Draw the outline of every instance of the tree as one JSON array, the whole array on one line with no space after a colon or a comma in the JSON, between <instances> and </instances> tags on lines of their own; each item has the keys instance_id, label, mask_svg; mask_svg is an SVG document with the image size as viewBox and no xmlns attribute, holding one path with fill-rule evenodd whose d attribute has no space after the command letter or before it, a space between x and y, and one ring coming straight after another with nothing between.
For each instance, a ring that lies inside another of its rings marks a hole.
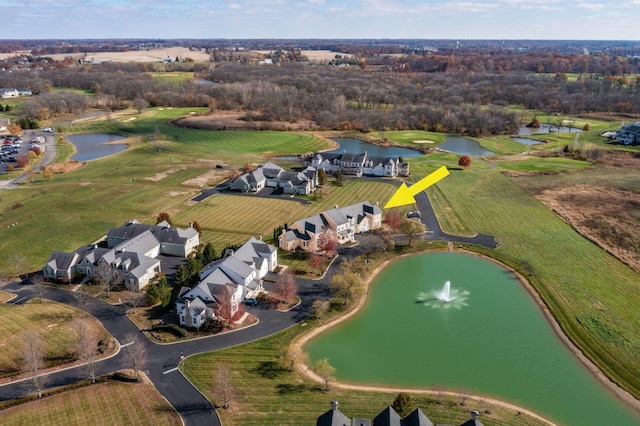
<instances>
[{"instance_id":1,"label":"tree","mask_svg":"<svg viewBox=\"0 0 640 426\"><path fill-rule=\"evenodd\" d=\"M127 300L127 301L132 308L132 313L135 314L137 308L143 305L147 302L147 297L146 293L140 292L138 293L134 293L129 296Z\"/></svg>"},{"instance_id":2,"label":"tree","mask_svg":"<svg viewBox=\"0 0 640 426\"><path fill-rule=\"evenodd\" d=\"M155 303L160 302L163 308L167 306L171 300L172 288L168 283L166 278L163 274L159 280L157 284L150 285L147 290L147 296L151 303Z\"/></svg>"},{"instance_id":3,"label":"tree","mask_svg":"<svg viewBox=\"0 0 640 426\"><path fill-rule=\"evenodd\" d=\"M277 284L276 291L280 296L283 303L287 303L293 298L297 295L297 286L294 273L290 269L286 269L283 273L278 276L277 280Z\"/></svg>"},{"instance_id":4,"label":"tree","mask_svg":"<svg viewBox=\"0 0 640 426\"><path fill-rule=\"evenodd\" d=\"M399 209L394 208L389 210L386 214L384 219L384 223L388 226L393 229L399 229L402 224L403 220L403 216Z\"/></svg>"},{"instance_id":5,"label":"tree","mask_svg":"<svg viewBox=\"0 0 640 426\"><path fill-rule=\"evenodd\" d=\"M281 359L283 368L287 369L290 373L294 371L296 365L300 365L309 364L309 358L308 354L298 345L293 345L285 348L284 353Z\"/></svg>"},{"instance_id":6,"label":"tree","mask_svg":"<svg viewBox=\"0 0 640 426\"><path fill-rule=\"evenodd\" d=\"M320 255L313 253L309 256L308 261L309 265L313 268L313 272L315 273L323 262L323 258Z\"/></svg>"},{"instance_id":7,"label":"tree","mask_svg":"<svg viewBox=\"0 0 640 426\"><path fill-rule=\"evenodd\" d=\"M171 218L168 212L162 212L160 213L159 213L156 219L156 225L164 221L165 221L171 226L173 226Z\"/></svg>"},{"instance_id":8,"label":"tree","mask_svg":"<svg viewBox=\"0 0 640 426\"><path fill-rule=\"evenodd\" d=\"M99 341L95 330L90 327L86 319L79 319L74 322L73 327L76 331L78 335L76 343L76 350L78 353L80 358L85 364L85 368L88 376L92 383L95 383L97 374L96 355L96 351Z\"/></svg>"},{"instance_id":9,"label":"tree","mask_svg":"<svg viewBox=\"0 0 640 426\"><path fill-rule=\"evenodd\" d=\"M191 227L193 227L198 233L200 237L202 234L202 229L200 225L197 221L193 221L191 225Z\"/></svg>"},{"instance_id":10,"label":"tree","mask_svg":"<svg viewBox=\"0 0 640 426\"><path fill-rule=\"evenodd\" d=\"M191 276L189 269L188 264L183 263L178 266L175 277L175 281L176 285L181 286L188 286Z\"/></svg>"},{"instance_id":11,"label":"tree","mask_svg":"<svg viewBox=\"0 0 640 426\"><path fill-rule=\"evenodd\" d=\"M216 316L224 321L227 327L231 327L231 323L236 311L232 302L232 295L235 290L232 285L222 285L216 287L215 295L214 295L216 303L215 314Z\"/></svg>"},{"instance_id":12,"label":"tree","mask_svg":"<svg viewBox=\"0 0 640 426\"><path fill-rule=\"evenodd\" d=\"M81 314L83 317L86 316L91 297L89 293L82 288L81 288L76 291L71 292L72 297L74 300L77 307L82 311Z\"/></svg>"},{"instance_id":13,"label":"tree","mask_svg":"<svg viewBox=\"0 0 640 426\"><path fill-rule=\"evenodd\" d=\"M110 266L105 262L101 262L95 270L94 280L96 284L100 287L102 291L106 292L107 298L111 297L110 296L110 292L113 288L115 284L116 280L113 279L113 275Z\"/></svg>"},{"instance_id":14,"label":"tree","mask_svg":"<svg viewBox=\"0 0 640 426\"><path fill-rule=\"evenodd\" d=\"M334 232L327 228L318 236L318 240L317 244L319 250L327 254L327 255L335 249L337 245L337 239Z\"/></svg>"},{"instance_id":15,"label":"tree","mask_svg":"<svg viewBox=\"0 0 640 426\"><path fill-rule=\"evenodd\" d=\"M585 123L585 125L583 127L583 131L590 131L590 127L589 123Z\"/></svg>"},{"instance_id":16,"label":"tree","mask_svg":"<svg viewBox=\"0 0 640 426\"><path fill-rule=\"evenodd\" d=\"M48 380L48 376L42 374L44 367L44 355L45 357L44 341L38 333L32 330L29 330L24 333L22 340L21 357L23 364L23 369L30 379L34 389L38 394L40 398Z\"/></svg>"},{"instance_id":17,"label":"tree","mask_svg":"<svg viewBox=\"0 0 640 426\"><path fill-rule=\"evenodd\" d=\"M320 168L318 172L318 184L321 186L325 186L327 182L327 176L325 170L322 168Z\"/></svg>"},{"instance_id":18,"label":"tree","mask_svg":"<svg viewBox=\"0 0 640 426\"><path fill-rule=\"evenodd\" d=\"M461 156L458 162L458 165L466 169L468 167L471 165L471 159L468 155L464 155L462 156Z\"/></svg>"},{"instance_id":19,"label":"tree","mask_svg":"<svg viewBox=\"0 0 640 426\"><path fill-rule=\"evenodd\" d=\"M123 348L124 350L125 358L128 365L134 372L136 379L139 379L139 371L143 368L146 361L146 348L142 340L138 336L137 334L131 333L126 335L127 345Z\"/></svg>"},{"instance_id":20,"label":"tree","mask_svg":"<svg viewBox=\"0 0 640 426\"><path fill-rule=\"evenodd\" d=\"M397 396L393 402L392 407L401 417L404 417L412 411L412 407L413 405L411 395L407 393L401 392Z\"/></svg>"},{"instance_id":21,"label":"tree","mask_svg":"<svg viewBox=\"0 0 640 426\"><path fill-rule=\"evenodd\" d=\"M335 184L338 186L342 186L343 184L343 176L341 171L339 170L338 170L335 175Z\"/></svg>"},{"instance_id":22,"label":"tree","mask_svg":"<svg viewBox=\"0 0 640 426\"><path fill-rule=\"evenodd\" d=\"M327 392L330 390L330 383L334 380L335 368L330 365L328 358L318 359L314 365L314 371L321 377L324 382L324 391Z\"/></svg>"},{"instance_id":23,"label":"tree","mask_svg":"<svg viewBox=\"0 0 640 426\"><path fill-rule=\"evenodd\" d=\"M216 251L212 243L208 242L205 246L203 250L203 266L207 265L211 262L215 260L217 256Z\"/></svg>"},{"instance_id":24,"label":"tree","mask_svg":"<svg viewBox=\"0 0 640 426\"><path fill-rule=\"evenodd\" d=\"M136 97L133 102L134 106L138 112L138 114L140 114L142 110L143 110L149 106L149 102L145 99L141 97Z\"/></svg>"},{"instance_id":25,"label":"tree","mask_svg":"<svg viewBox=\"0 0 640 426\"><path fill-rule=\"evenodd\" d=\"M360 235L358 239L359 245L362 251L365 256L365 262L368 263L371 256L375 254L381 253L385 251L387 247L387 245L384 239L380 234L376 232L368 232Z\"/></svg>"},{"instance_id":26,"label":"tree","mask_svg":"<svg viewBox=\"0 0 640 426\"><path fill-rule=\"evenodd\" d=\"M232 374L230 366L226 363L222 363L215 368L214 379L212 386L212 393L217 403L222 403L222 408L227 409L235 396L235 388L232 379Z\"/></svg>"},{"instance_id":27,"label":"tree","mask_svg":"<svg viewBox=\"0 0 640 426\"><path fill-rule=\"evenodd\" d=\"M34 286L39 299L39 303L43 303L44 297L44 293L46 289L46 287L44 283L44 279L42 275L38 273L38 274L31 277L31 281Z\"/></svg>"},{"instance_id":28,"label":"tree","mask_svg":"<svg viewBox=\"0 0 640 426\"><path fill-rule=\"evenodd\" d=\"M250 173L255 170L254 169L253 165L252 165L248 162L247 162L242 169L242 173L245 174Z\"/></svg>"},{"instance_id":29,"label":"tree","mask_svg":"<svg viewBox=\"0 0 640 426\"><path fill-rule=\"evenodd\" d=\"M337 298L342 299L344 305L345 305L359 295L360 295L363 290L363 283L359 273L350 270L350 266L347 262L343 262L339 271L334 274L330 282L330 289Z\"/></svg>"},{"instance_id":30,"label":"tree","mask_svg":"<svg viewBox=\"0 0 640 426\"><path fill-rule=\"evenodd\" d=\"M311 313L319 320L321 320L329 309L329 301L325 300L317 299L312 303L311 309Z\"/></svg>"},{"instance_id":31,"label":"tree","mask_svg":"<svg viewBox=\"0 0 640 426\"><path fill-rule=\"evenodd\" d=\"M402 224L401 229L403 233L406 237L408 241L408 246L411 246L412 241L416 238L417 235L425 232L425 227L423 223L416 220L404 219Z\"/></svg>"},{"instance_id":32,"label":"tree","mask_svg":"<svg viewBox=\"0 0 640 426\"><path fill-rule=\"evenodd\" d=\"M18 278L20 273L24 268L26 264L26 258L24 254L24 253L17 251L12 254L12 262L14 267L15 273L15 277Z\"/></svg>"}]
</instances>

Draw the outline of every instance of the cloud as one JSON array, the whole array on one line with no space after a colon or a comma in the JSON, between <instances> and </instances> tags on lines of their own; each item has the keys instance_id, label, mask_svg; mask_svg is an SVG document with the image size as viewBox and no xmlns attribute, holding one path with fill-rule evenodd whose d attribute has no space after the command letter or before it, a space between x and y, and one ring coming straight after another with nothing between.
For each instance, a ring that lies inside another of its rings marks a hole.
<instances>
[{"instance_id":1,"label":"cloud","mask_svg":"<svg viewBox=\"0 0 640 426\"><path fill-rule=\"evenodd\" d=\"M574 6L581 8L587 9L593 11L597 11L604 10L606 6L604 4L596 3L588 3L584 2L582 3L578 3Z\"/></svg>"}]
</instances>

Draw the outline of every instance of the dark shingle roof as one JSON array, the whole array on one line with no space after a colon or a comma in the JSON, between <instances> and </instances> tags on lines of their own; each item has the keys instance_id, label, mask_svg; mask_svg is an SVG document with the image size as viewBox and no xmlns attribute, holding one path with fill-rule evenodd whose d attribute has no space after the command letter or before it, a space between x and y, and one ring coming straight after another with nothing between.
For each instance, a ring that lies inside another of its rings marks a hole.
<instances>
[{"instance_id":1,"label":"dark shingle roof","mask_svg":"<svg viewBox=\"0 0 640 426\"><path fill-rule=\"evenodd\" d=\"M317 418L316 426L351 426L351 420L345 415L337 409L332 409L326 412Z\"/></svg>"}]
</instances>

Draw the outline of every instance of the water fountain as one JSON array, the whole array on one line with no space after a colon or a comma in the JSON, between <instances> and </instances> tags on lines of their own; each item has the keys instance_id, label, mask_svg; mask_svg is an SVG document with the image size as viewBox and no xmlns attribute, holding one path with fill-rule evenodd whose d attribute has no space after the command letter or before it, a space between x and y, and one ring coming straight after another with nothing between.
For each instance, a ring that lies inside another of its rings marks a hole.
<instances>
[{"instance_id":1,"label":"water fountain","mask_svg":"<svg viewBox=\"0 0 640 426\"><path fill-rule=\"evenodd\" d=\"M450 281L446 281L446 282L442 290L438 295L438 299L443 301L447 303L451 302L453 299L450 293Z\"/></svg>"},{"instance_id":2,"label":"water fountain","mask_svg":"<svg viewBox=\"0 0 640 426\"><path fill-rule=\"evenodd\" d=\"M465 290L456 289L451 287L450 281L446 281L441 291L435 290L429 293L421 292L418 295L416 303L420 303L433 308L442 308L447 309L451 308L460 309L464 306L467 306L466 299L468 298L469 292Z\"/></svg>"}]
</instances>

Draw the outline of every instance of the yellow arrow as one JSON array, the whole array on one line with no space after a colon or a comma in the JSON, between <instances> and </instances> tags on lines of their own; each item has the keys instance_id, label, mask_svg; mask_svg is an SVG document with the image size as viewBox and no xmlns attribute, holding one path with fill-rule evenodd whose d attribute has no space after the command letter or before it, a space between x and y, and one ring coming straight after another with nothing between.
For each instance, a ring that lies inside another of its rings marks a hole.
<instances>
[{"instance_id":1,"label":"yellow arrow","mask_svg":"<svg viewBox=\"0 0 640 426\"><path fill-rule=\"evenodd\" d=\"M404 182L398 189L384 207L384 209L396 207L415 203L415 196L440 180L449 175L448 169L444 166L443 166L409 187L408 188Z\"/></svg>"}]
</instances>

